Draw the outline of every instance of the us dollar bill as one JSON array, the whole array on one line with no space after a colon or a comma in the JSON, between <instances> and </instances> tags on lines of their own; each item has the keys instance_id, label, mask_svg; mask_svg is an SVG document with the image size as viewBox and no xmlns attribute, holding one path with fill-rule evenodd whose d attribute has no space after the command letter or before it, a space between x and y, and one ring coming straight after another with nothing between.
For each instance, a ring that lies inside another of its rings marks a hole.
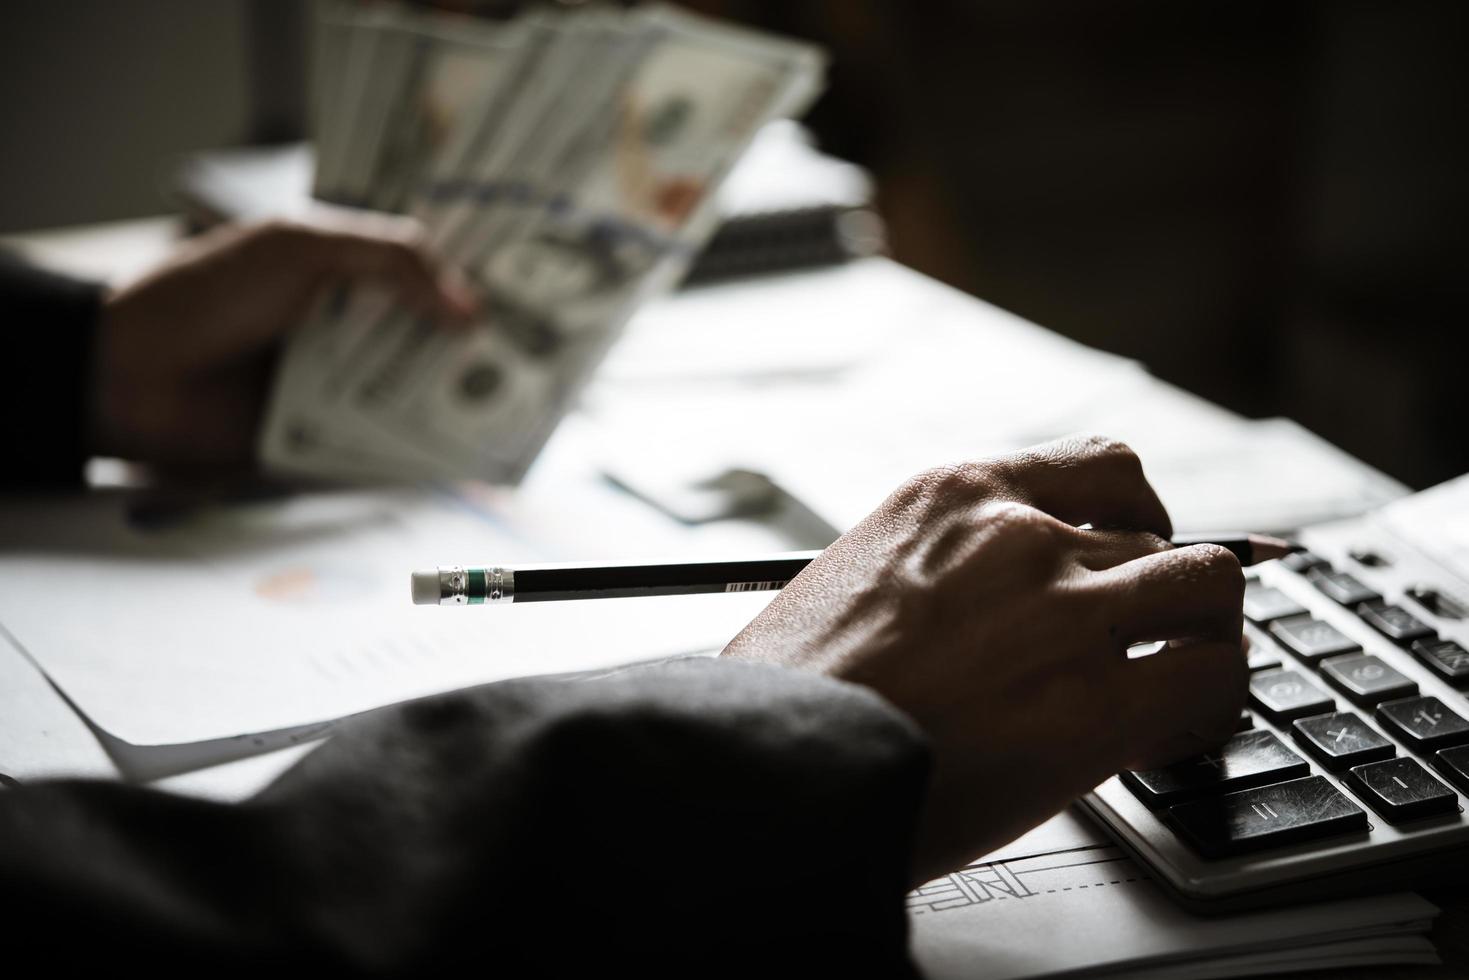
<instances>
[{"instance_id":1,"label":"us dollar bill","mask_svg":"<svg viewBox=\"0 0 1469 980\"><path fill-rule=\"evenodd\" d=\"M817 49L660 7L628 11L593 10L559 17L537 14L513 23L514 43L495 44L481 35L471 44L499 54L503 71L486 70L473 97L456 91L458 127L431 147L378 153L375 148L412 144L413 112L389 110L384 138L365 137L375 168L370 190L387 207L400 200L427 225L433 249L469 274L484 298L483 316L470 329L451 331L395 306L384 293L358 289L326 298L287 352L261 446L269 465L298 472L355 478L474 477L498 483L518 482L637 306L672 286L712 229L714 192L761 125L799 111L819 90L824 63ZM432 58L425 44L398 84L405 90L422 91ZM358 189L349 176L339 186Z\"/></svg>"}]
</instances>

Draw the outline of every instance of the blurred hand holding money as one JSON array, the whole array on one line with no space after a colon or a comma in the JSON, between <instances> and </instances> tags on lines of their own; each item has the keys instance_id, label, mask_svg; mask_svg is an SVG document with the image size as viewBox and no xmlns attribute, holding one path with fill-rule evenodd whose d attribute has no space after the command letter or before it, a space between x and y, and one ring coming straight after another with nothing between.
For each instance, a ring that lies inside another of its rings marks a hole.
<instances>
[{"instance_id":1,"label":"blurred hand holding money","mask_svg":"<svg viewBox=\"0 0 1469 980\"><path fill-rule=\"evenodd\" d=\"M503 23L418 13L394 6L335 3L322 7L313 69L317 140L314 196L328 202L410 214L426 228L428 248L467 277L482 299L481 314L468 330L446 331L371 285L339 289L323 297L284 352L259 446L268 467L297 474L363 480L474 477L499 484L518 481L636 307L673 285L714 228L713 194L763 123L799 112L818 92L824 64L816 49L662 7L535 9Z\"/></svg>"}]
</instances>

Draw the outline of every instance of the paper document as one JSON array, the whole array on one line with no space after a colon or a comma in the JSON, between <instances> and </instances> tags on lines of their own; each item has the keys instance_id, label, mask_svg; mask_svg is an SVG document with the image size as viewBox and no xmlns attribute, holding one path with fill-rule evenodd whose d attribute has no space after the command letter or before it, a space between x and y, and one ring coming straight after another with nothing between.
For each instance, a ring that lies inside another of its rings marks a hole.
<instances>
[{"instance_id":1,"label":"paper document","mask_svg":"<svg viewBox=\"0 0 1469 980\"><path fill-rule=\"evenodd\" d=\"M1179 530L1282 530L1372 510L1408 490L1286 419L1250 421L1156 380L1135 362L1082 346L884 259L868 259L845 267L767 281L731 284L676 296L644 311L585 400L600 427L609 468L656 483L673 473L740 467L764 474L838 530L853 526L906 479L930 467L1002 453L1075 432L1100 433L1132 444Z\"/></svg>"},{"instance_id":2,"label":"paper document","mask_svg":"<svg viewBox=\"0 0 1469 980\"><path fill-rule=\"evenodd\" d=\"M133 745L185 743L310 725L403 699L509 677L594 668L722 646L769 600L772 594L720 595L461 608L413 607L407 590L410 570L442 564L504 564L567 557L546 555L484 510L449 492L399 491L313 494L285 499L227 503L174 511L118 494L98 493L62 501L14 502L0 513L0 624L96 724Z\"/></svg>"},{"instance_id":3,"label":"paper document","mask_svg":"<svg viewBox=\"0 0 1469 980\"><path fill-rule=\"evenodd\" d=\"M5 721L0 727L0 775L22 782L45 778L111 778L117 770L85 724L56 693L42 672L0 635L0 717Z\"/></svg>"},{"instance_id":4,"label":"paper document","mask_svg":"<svg viewBox=\"0 0 1469 980\"><path fill-rule=\"evenodd\" d=\"M1461 579L1469 580L1469 474L1421 492L1385 508L1373 518L1436 561L1447 572Z\"/></svg>"},{"instance_id":5,"label":"paper document","mask_svg":"<svg viewBox=\"0 0 1469 980\"><path fill-rule=\"evenodd\" d=\"M1438 956L1424 935L1438 908L1414 894L1379 896L1207 918L1190 915L1171 902L1142 869L1116 847L1106 845L975 864L923 886L908 897L913 953L927 980L992 980L1125 970L1127 976L1208 978L1374 962L1437 963Z\"/></svg>"}]
</instances>

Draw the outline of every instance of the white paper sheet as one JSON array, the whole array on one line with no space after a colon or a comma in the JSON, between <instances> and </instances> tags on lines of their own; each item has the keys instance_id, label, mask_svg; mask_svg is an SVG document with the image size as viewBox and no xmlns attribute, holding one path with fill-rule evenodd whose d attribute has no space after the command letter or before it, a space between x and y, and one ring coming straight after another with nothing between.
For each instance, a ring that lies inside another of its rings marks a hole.
<instances>
[{"instance_id":1,"label":"white paper sheet","mask_svg":"<svg viewBox=\"0 0 1469 980\"><path fill-rule=\"evenodd\" d=\"M0 773L22 783L35 779L71 777L110 778L117 772L103 749L84 723L56 693L42 672L8 641L0 630L0 748Z\"/></svg>"},{"instance_id":2,"label":"white paper sheet","mask_svg":"<svg viewBox=\"0 0 1469 980\"><path fill-rule=\"evenodd\" d=\"M183 743L307 725L428 693L515 676L592 668L721 646L771 598L766 593L459 608L413 607L408 598L408 572L440 564L504 564L544 558L533 545L457 497L403 490L311 495L288 500L220 505L183 513L148 513L119 493L7 506L0 516L0 622L95 724L134 746Z\"/></svg>"},{"instance_id":3,"label":"white paper sheet","mask_svg":"<svg viewBox=\"0 0 1469 980\"><path fill-rule=\"evenodd\" d=\"M1007 844L978 859L974 864L990 864L1022 858L1104 846L1110 843L1105 833L1083 812L1078 804L1068 808Z\"/></svg>"},{"instance_id":4,"label":"white paper sheet","mask_svg":"<svg viewBox=\"0 0 1469 980\"><path fill-rule=\"evenodd\" d=\"M587 398L590 415L602 432L600 450L610 469L653 485L694 472L715 473L734 465L764 474L835 528L851 527L906 478L934 465L1004 452L1073 432L1099 432L1131 443L1180 530L1283 529L1363 512L1406 493L1404 488L1286 420L1248 421L1150 377L1137 363L1087 348L884 260L872 259L821 272L754 283L735 283L676 297L643 313Z\"/></svg>"},{"instance_id":5,"label":"white paper sheet","mask_svg":"<svg viewBox=\"0 0 1469 980\"><path fill-rule=\"evenodd\" d=\"M1431 488L1386 508L1375 519L1428 555L1452 575L1469 581L1469 474Z\"/></svg>"},{"instance_id":6,"label":"white paper sheet","mask_svg":"<svg viewBox=\"0 0 1469 980\"><path fill-rule=\"evenodd\" d=\"M1358 940L1378 929L1381 935L1423 933L1438 909L1429 902L1412 894L1378 896L1209 918L1193 916L1170 902L1144 871L1115 847L1104 846L974 865L924 886L908 897L913 951L922 972L931 980L985 977L989 980L1055 975L1080 970L1132 969L1167 962L1201 961L1225 955L1254 955L1277 951L1287 959L1303 946ZM1390 962L1422 962L1423 949L1418 946Z\"/></svg>"}]
</instances>

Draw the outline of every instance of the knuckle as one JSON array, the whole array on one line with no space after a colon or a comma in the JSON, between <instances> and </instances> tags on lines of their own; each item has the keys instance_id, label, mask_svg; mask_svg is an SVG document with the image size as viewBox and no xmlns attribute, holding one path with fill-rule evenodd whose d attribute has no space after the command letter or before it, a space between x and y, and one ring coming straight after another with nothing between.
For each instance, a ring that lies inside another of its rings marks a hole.
<instances>
[{"instance_id":1,"label":"knuckle","mask_svg":"<svg viewBox=\"0 0 1469 980\"><path fill-rule=\"evenodd\" d=\"M1208 579L1243 596L1245 584L1242 566L1237 556L1227 548L1217 544L1199 544L1183 549L1199 577Z\"/></svg>"},{"instance_id":2,"label":"knuckle","mask_svg":"<svg viewBox=\"0 0 1469 980\"><path fill-rule=\"evenodd\" d=\"M937 466L917 474L906 482L896 494L901 504L932 504L949 505L969 503L985 498L993 492L993 481L986 463L964 462Z\"/></svg>"},{"instance_id":3,"label":"knuckle","mask_svg":"<svg viewBox=\"0 0 1469 980\"><path fill-rule=\"evenodd\" d=\"M1197 555L1199 561L1211 570L1225 575L1242 577L1242 569L1238 558L1233 551L1221 545L1213 543L1202 543L1191 547Z\"/></svg>"},{"instance_id":4,"label":"knuckle","mask_svg":"<svg viewBox=\"0 0 1469 980\"><path fill-rule=\"evenodd\" d=\"M1174 549L1174 545L1169 539L1155 533L1146 531L1134 532L1140 545L1144 550L1156 554L1165 553Z\"/></svg>"},{"instance_id":5,"label":"knuckle","mask_svg":"<svg viewBox=\"0 0 1469 980\"><path fill-rule=\"evenodd\" d=\"M276 255L284 253L297 259L305 257L315 234L312 228L301 223L284 218L271 218L254 225L247 234L247 240L250 246L262 253Z\"/></svg>"},{"instance_id":6,"label":"knuckle","mask_svg":"<svg viewBox=\"0 0 1469 980\"><path fill-rule=\"evenodd\" d=\"M1035 508L1013 501L988 501L977 510L976 516L982 528L992 534L1004 537L1022 546L1037 550L1058 544L1058 532L1062 527L1056 521Z\"/></svg>"},{"instance_id":7,"label":"knuckle","mask_svg":"<svg viewBox=\"0 0 1469 980\"><path fill-rule=\"evenodd\" d=\"M1069 470L1079 467L1105 464L1127 473L1142 473L1141 461L1136 452L1124 442L1102 434L1082 434L1063 438L1031 448L1006 458L1011 469L1019 470L1037 466L1043 466Z\"/></svg>"},{"instance_id":8,"label":"knuckle","mask_svg":"<svg viewBox=\"0 0 1469 980\"><path fill-rule=\"evenodd\" d=\"M1094 434L1086 437L1085 445L1087 450L1092 456L1104 459L1124 468L1141 470L1141 461L1139 456L1127 443L1105 435Z\"/></svg>"},{"instance_id":9,"label":"knuckle","mask_svg":"<svg viewBox=\"0 0 1469 980\"><path fill-rule=\"evenodd\" d=\"M252 236L257 240L270 243L279 243L283 241L300 237L303 228L297 223L284 218L271 218L262 221L254 226L252 230Z\"/></svg>"},{"instance_id":10,"label":"knuckle","mask_svg":"<svg viewBox=\"0 0 1469 980\"><path fill-rule=\"evenodd\" d=\"M935 468L929 473L935 487L960 495L975 496L986 494L992 489L993 481L991 467L984 463L972 461L965 461Z\"/></svg>"}]
</instances>

